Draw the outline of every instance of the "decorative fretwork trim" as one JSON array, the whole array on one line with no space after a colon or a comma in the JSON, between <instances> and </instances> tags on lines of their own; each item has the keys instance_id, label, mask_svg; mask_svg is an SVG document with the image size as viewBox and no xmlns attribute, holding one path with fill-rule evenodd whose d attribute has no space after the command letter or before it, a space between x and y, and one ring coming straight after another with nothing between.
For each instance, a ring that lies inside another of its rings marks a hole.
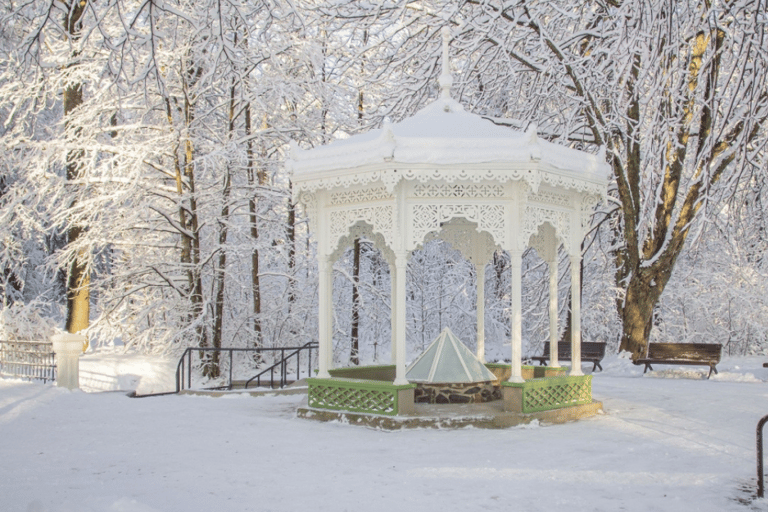
<instances>
[{"instance_id":1,"label":"decorative fretwork trim","mask_svg":"<svg viewBox=\"0 0 768 512\"><path fill-rule=\"evenodd\" d=\"M391 265L395 265L395 257L393 252L382 235L373 231L370 225L363 222L358 222L351 227L346 235L338 239L335 249L331 251L330 260L334 261L338 260L346 249L350 246L356 238L365 239L373 243L374 247L379 250L387 263Z\"/></svg>"},{"instance_id":2,"label":"decorative fretwork trim","mask_svg":"<svg viewBox=\"0 0 768 512\"><path fill-rule=\"evenodd\" d=\"M445 241L453 248L461 252L462 256L475 264L485 264L490 260L497 247L494 243L492 236L486 232L478 232L475 224L463 222L455 222L461 219L455 219L455 221L449 222L443 225L439 232L431 232L425 235L424 243L437 239Z\"/></svg>"},{"instance_id":3,"label":"decorative fretwork trim","mask_svg":"<svg viewBox=\"0 0 768 512\"><path fill-rule=\"evenodd\" d=\"M388 192L384 186L378 186L376 187L372 187L354 190L343 190L334 192L331 194L330 205L340 205L374 201L386 199L389 199L393 196Z\"/></svg>"},{"instance_id":4,"label":"decorative fretwork trim","mask_svg":"<svg viewBox=\"0 0 768 512\"><path fill-rule=\"evenodd\" d=\"M589 195L589 194L582 197L580 208L581 212L581 225L583 234L586 234L591 225L592 216L594 212L594 208L601 198L595 195Z\"/></svg>"},{"instance_id":5,"label":"decorative fretwork trim","mask_svg":"<svg viewBox=\"0 0 768 512\"><path fill-rule=\"evenodd\" d=\"M455 218L462 218L477 224L480 231L488 232L493 238L494 243L502 247L506 246L504 205L458 204L428 205L418 204L411 207L413 229L410 249L414 248L424 243L427 233L439 231L442 223L449 221Z\"/></svg>"},{"instance_id":6,"label":"decorative fretwork trim","mask_svg":"<svg viewBox=\"0 0 768 512\"><path fill-rule=\"evenodd\" d=\"M512 181L525 181L534 191L538 190L540 184L544 183L556 188L570 189L580 193L596 195L601 197L605 195L605 185L602 179L587 179L565 176L558 173L540 169L460 169L390 168L386 169L362 169L357 172L319 178L303 179L294 175L293 183L296 194L306 190L312 192L322 189L329 190L334 188L349 187L356 185L365 185L378 182L382 183L390 194L401 179L425 183L436 180L451 183L459 181L469 181L473 183L492 182L502 184Z\"/></svg>"},{"instance_id":7,"label":"decorative fretwork trim","mask_svg":"<svg viewBox=\"0 0 768 512\"><path fill-rule=\"evenodd\" d=\"M528 198L530 201L563 207L570 207L571 203L569 194L558 193L551 191L540 191L537 193L531 192L528 193Z\"/></svg>"},{"instance_id":8,"label":"decorative fretwork trim","mask_svg":"<svg viewBox=\"0 0 768 512\"><path fill-rule=\"evenodd\" d=\"M421 198L492 198L504 197L504 188L500 185L476 184L472 183L468 184L437 184L433 183L427 184L419 183L414 188L414 196Z\"/></svg>"},{"instance_id":9,"label":"decorative fretwork trim","mask_svg":"<svg viewBox=\"0 0 768 512\"><path fill-rule=\"evenodd\" d=\"M541 225L547 222L555 228L556 234L564 245L567 251L570 247L571 243L571 230L570 217L569 213L538 206L528 205L524 210L523 232L522 241L529 241L531 236L538 232Z\"/></svg>"},{"instance_id":10,"label":"decorative fretwork trim","mask_svg":"<svg viewBox=\"0 0 768 512\"><path fill-rule=\"evenodd\" d=\"M547 224L540 226L537 232L531 235L529 246L536 250L539 257L548 262L555 261L557 254L557 237L554 228Z\"/></svg>"},{"instance_id":11,"label":"decorative fretwork trim","mask_svg":"<svg viewBox=\"0 0 768 512\"><path fill-rule=\"evenodd\" d=\"M382 205L347 209L341 209L330 212L330 225L331 247L333 249L337 245L340 238L347 234L352 226L361 221L373 226L373 231L381 234L387 244L391 246L393 233L394 214L392 205Z\"/></svg>"}]
</instances>

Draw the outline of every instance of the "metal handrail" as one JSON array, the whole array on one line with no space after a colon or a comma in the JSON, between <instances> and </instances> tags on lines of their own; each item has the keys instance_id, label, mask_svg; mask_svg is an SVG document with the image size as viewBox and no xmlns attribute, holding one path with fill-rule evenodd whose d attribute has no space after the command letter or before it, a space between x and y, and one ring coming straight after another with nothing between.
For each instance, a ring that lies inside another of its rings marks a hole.
<instances>
[{"instance_id":1,"label":"metal handrail","mask_svg":"<svg viewBox=\"0 0 768 512\"><path fill-rule=\"evenodd\" d=\"M294 350L295 351L286 356L285 351L294 349L290 348L282 348L282 352L280 360L251 378L245 383L244 388L248 389L249 385L256 379L257 387L261 387L261 377L268 372L270 373L270 388L274 388L275 381L274 376L274 372L276 368L280 367L280 378L279 387L282 388L287 385L287 368L288 362L292 357L296 356L296 380L300 380L300 355L302 351L308 350L308 361L307 374L311 375L311 370L312 350L318 348L318 342L309 342Z\"/></svg>"},{"instance_id":2,"label":"metal handrail","mask_svg":"<svg viewBox=\"0 0 768 512\"><path fill-rule=\"evenodd\" d=\"M758 423L756 429L757 466L758 488L758 498L764 498L764 482L763 459L763 427L768 421L768 415L765 415Z\"/></svg>"},{"instance_id":3,"label":"metal handrail","mask_svg":"<svg viewBox=\"0 0 768 512\"><path fill-rule=\"evenodd\" d=\"M297 347L280 347L238 348L191 347L187 348L182 354L177 364L176 373L176 394L184 389L190 389L192 386L192 358L193 352L216 352L220 353L225 352L229 352L229 367L228 384L221 386L206 388L207 390L224 389L232 390L233 384L232 374L233 368L233 354L236 352L254 352L258 354L262 354L266 352L281 352L281 360L274 364L273 367L290 358L304 350L309 350L308 372L311 372L312 359L311 356L311 350L318 347L316 342L309 342L304 345ZM296 351L285 357L285 351ZM298 361L297 363L297 375L298 373Z\"/></svg>"}]
</instances>

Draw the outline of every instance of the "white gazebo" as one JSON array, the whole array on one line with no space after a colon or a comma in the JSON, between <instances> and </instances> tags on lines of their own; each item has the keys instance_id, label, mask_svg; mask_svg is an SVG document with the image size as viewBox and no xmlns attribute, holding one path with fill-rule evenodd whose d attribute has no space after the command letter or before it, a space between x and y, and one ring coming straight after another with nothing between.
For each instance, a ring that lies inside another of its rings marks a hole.
<instances>
[{"instance_id":1,"label":"white gazebo","mask_svg":"<svg viewBox=\"0 0 768 512\"><path fill-rule=\"evenodd\" d=\"M316 241L319 270L319 378L329 378L332 367L332 264L357 236L371 240L389 264L392 278L392 359L396 367L394 385L406 385L406 266L411 253L435 236L449 242L477 267L477 356L484 362L484 269L496 249L508 251L511 257L511 382L523 382L521 343L521 263L523 251L532 246L550 267L551 366L557 367L557 248L562 245L571 261L572 311L572 376L582 375L580 360L580 277L581 243L589 226L593 206L606 194L608 170L603 154L597 156L539 139L534 125L521 133L469 112L450 97L452 81L448 63L448 38L443 34L443 73L440 78L440 97L409 119L307 151L293 145L288 165L293 174L293 188L296 199L304 207Z\"/></svg>"}]
</instances>

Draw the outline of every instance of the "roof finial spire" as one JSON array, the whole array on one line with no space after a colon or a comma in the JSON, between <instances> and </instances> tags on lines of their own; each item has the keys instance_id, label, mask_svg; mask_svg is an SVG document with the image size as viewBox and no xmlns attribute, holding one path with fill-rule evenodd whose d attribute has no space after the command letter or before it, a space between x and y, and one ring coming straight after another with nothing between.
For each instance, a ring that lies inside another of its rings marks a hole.
<instances>
[{"instance_id":1,"label":"roof finial spire","mask_svg":"<svg viewBox=\"0 0 768 512\"><path fill-rule=\"evenodd\" d=\"M442 98L446 99L450 99L450 93L453 82L450 67L449 48L449 44L451 37L450 30L446 25L442 29L442 38L443 42L442 49L442 71L438 81L440 88Z\"/></svg>"}]
</instances>

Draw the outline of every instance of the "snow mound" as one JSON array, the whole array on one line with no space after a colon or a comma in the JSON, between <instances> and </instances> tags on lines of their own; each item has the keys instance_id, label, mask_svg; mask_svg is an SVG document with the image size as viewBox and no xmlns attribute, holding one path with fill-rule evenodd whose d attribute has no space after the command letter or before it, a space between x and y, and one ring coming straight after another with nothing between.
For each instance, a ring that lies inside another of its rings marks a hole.
<instances>
[{"instance_id":1,"label":"snow mound","mask_svg":"<svg viewBox=\"0 0 768 512\"><path fill-rule=\"evenodd\" d=\"M152 355L129 353L107 349L102 351L88 353L82 356L79 363L80 373L80 387L83 391L90 392L119 391L134 391L138 394L148 394L172 391L176 389L175 376L177 361L171 358Z\"/></svg>"},{"instance_id":2,"label":"snow mound","mask_svg":"<svg viewBox=\"0 0 768 512\"><path fill-rule=\"evenodd\" d=\"M737 382L745 382L762 383L763 381L755 376L754 374L749 372L745 373L727 372L719 372L717 375L713 374L711 377L712 380L720 381Z\"/></svg>"},{"instance_id":3,"label":"snow mound","mask_svg":"<svg viewBox=\"0 0 768 512\"><path fill-rule=\"evenodd\" d=\"M135 499L121 498L112 504L112 505L109 509L110 512L159 512L158 510L147 505L136 501Z\"/></svg>"}]
</instances>

